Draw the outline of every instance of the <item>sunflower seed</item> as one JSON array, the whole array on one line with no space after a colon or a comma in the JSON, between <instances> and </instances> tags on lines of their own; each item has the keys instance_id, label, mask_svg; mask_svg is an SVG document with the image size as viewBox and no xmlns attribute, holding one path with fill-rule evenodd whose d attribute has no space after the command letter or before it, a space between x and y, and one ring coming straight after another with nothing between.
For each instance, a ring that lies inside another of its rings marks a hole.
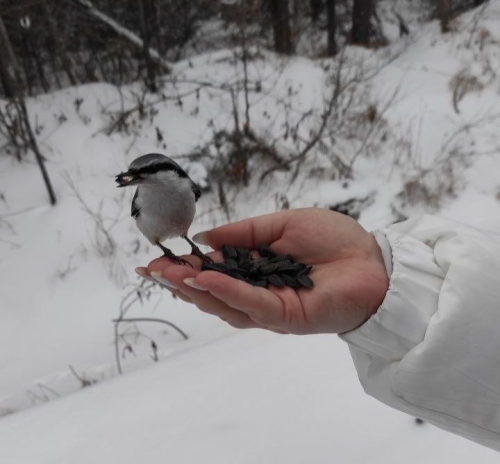
<instances>
[{"instance_id":1,"label":"sunflower seed","mask_svg":"<svg viewBox=\"0 0 500 464\"><path fill-rule=\"evenodd\" d=\"M222 252L224 259L233 259L233 260L237 258L237 253L235 249L231 246L227 245L223 245L222 248Z\"/></svg>"},{"instance_id":2,"label":"sunflower seed","mask_svg":"<svg viewBox=\"0 0 500 464\"><path fill-rule=\"evenodd\" d=\"M245 247L241 246L237 246L236 248L235 246L235 250L237 254L238 259L239 258L242 256L246 256L249 254L249 250Z\"/></svg>"},{"instance_id":3,"label":"sunflower seed","mask_svg":"<svg viewBox=\"0 0 500 464\"><path fill-rule=\"evenodd\" d=\"M265 245L262 245L258 247L258 251L260 255L261 256L267 258L271 258L269 259L276 257L277 255L269 246Z\"/></svg>"},{"instance_id":4,"label":"sunflower seed","mask_svg":"<svg viewBox=\"0 0 500 464\"><path fill-rule=\"evenodd\" d=\"M300 270L296 273L297 277L303 275L308 275L312 269L314 267L312 266L308 266L303 263L296 263L302 265Z\"/></svg>"},{"instance_id":5,"label":"sunflower seed","mask_svg":"<svg viewBox=\"0 0 500 464\"><path fill-rule=\"evenodd\" d=\"M257 280L249 278L248 279L247 277L246 282L254 286L265 288L267 288L268 284L266 280L260 280L262 279Z\"/></svg>"},{"instance_id":6,"label":"sunflower seed","mask_svg":"<svg viewBox=\"0 0 500 464\"><path fill-rule=\"evenodd\" d=\"M236 247L237 257L237 262L240 267L245 263L252 260L249 250L243 247Z\"/></svg>"},{"instance_id":7,"label":"sunflower seed","mask_svg":"<svg viewBox=\"0 0 500 464\"><path fill-rule=\"evenodd\" d=\"M299 262L295 262L297 263L293 263L293 270L288 271L292 274L299 275L300 275L304 273L307 267L307 265L303 263Z\"/></svg>"},{"instance_id":8,"label":"sunflower seed","mask_svg":"<svg viewBox=\"0 0 500 464\"><path fill-rule=\"evenodd\" d=\"M238 266L237 262L233 259L230 258L225 260L225 263L228 267L233 269L238 268Z\"/></svg>"},{"instance_id":9,"label":"sunflower seed","mask_svg":"<svg viewBox=\"0 0 500 464\"><path fill-rule=\"evenodd\" d=\"M228 265L224 263L209 263L211 262L204 261L202 264L201 269L204 270L211 270L221 272L225 272L230 269Z\"/></svg>"},{"instance_id":10,"label":"sunflower seed","mask_svg":"<svg viewBox=\"0 0 500 464\"><path fill-rule=\"evenodd\" d=\"M280 255L273 258L268 261L271 263L277 263L288 260L291 261L293 261L293 259L291 255L290 254L286 254L284 255Z\"/></svg>"},{"instance_id":11,"label":"sunflower seed","mask_svg":"<svg viewBox=\"0 0 500 464\"><path fill-rule=\"evenodd\" d=\"M234 269L229 269L225 274L229 276L238 280L246 281L247 280L245 276L241 273Z\"/></svg>"},{"instance_id":12,"label":"sunflower seed","mask_svg":"<svg viewBox=\"0 0 500 464\"><path fill-rule=\"evenodd\" d=\"M282 288L286 285L285 284L281 278L277 275L276 274L272 274L266 277L266 278L269 283L277 287Z\"/></svg>"},{"instance_id":13,"label":"sunflower seed","mask_svg":"<svg viewBox=\"0 0 500 464\"><path fill-rule=\"evenodd\" d=\"M300 286L296 278L286 274L281 274L280 277L286 285L293 288L297 288Z\"/></svg>"},{"instance_id":14,"label":"sunflower seed","mask_svg":"<svg viewBox=\"0 0 500 464\"><path fill-rule=\"evenodd\" d=\"M277 264L277 269L280 273L283 272L296 272L297 268L294 263L293 264L291 260L285 260L278 263Z\"/></svg>"},{"instance_id":15,"label":"sunflower seed","mask_svg":"<svg viewBox=\"0 0 500 464\"><path fill-rule=\"evenodd\" d=\"M277 271L278 267L278 263L269 263L258 267L258 270L259 274L265 276L265 275L269 275Z\"/></svg>"},{"instance_id":16,"label":"sunflower seed","mask_svg":"<svg viewBox=\"0 0 500 464\"><path fill-rule=\"evenodd\" d=\"M221 263L214 263L206 262L202 263L202 270L211 270L223 273L236 279L244 281L254 286L266 288L271 284L282 289L285 285L292 288L298 288L301 286L307 288L313 288L313 281L307 276L313 267L300 262L295 262L290 254L278 255L267 245L258 246L259 258L254 258L251 252L248 248L242 246L234 247L227 245L222 245L222 252L225 261Z\"/></svg>"},{"instance_id":17,"label":"sunflower seed","mask_svg":"<svg viewBox=\"0 0 500 464\"><path fill-rule=\"evenodd\" d=\"M306 275L302 274L304 275L300 275L297 279L298 283L302 286L309 289L312 289L314 285L312 280Z\"/></svg>"}]
</instances>

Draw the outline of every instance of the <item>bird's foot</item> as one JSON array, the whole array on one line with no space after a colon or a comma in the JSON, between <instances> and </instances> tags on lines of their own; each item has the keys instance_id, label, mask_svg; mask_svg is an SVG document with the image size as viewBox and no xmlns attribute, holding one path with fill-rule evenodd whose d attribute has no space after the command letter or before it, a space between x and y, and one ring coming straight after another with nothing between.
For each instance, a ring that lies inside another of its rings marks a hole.
<instances>
[{"instance_id":1,"label":"bird's foot","mask_svg":"<svg viewBox=\"0 0 500 464\"><path fill-rule=\"evenodd\" d=\"M213 264L214 262L211 258L202 252L195 243L190 240L187 236L182 237L189 243L192 249L191 254L201 259L203 263L204 262L207 262Z\"/></svg>"},{"instance_id":2,"label":"bird's foot","mask_svg":"<svg viewBox=\"0 0 500 464\"><path fill-rule=\"evenodd\" d=\"M193 268L193 265L188 261L176 255L169 249L163 246L161 243L157 242L156 244L163 252L165 257L174 261L178 264L181 264L188 265Z\"/></svg>"},{"instance_id":3,"label":"bird's foot","mask_svg":"<svg viewBox=\"0 0 500 464\"><path fill-rule=\"evenodd\" d=\"M188 261L180 257L174 255L173 257L168 257L171 259L177 262L177 264L182 264L187 265L193 268L193 265Z\"/></svg>"},{"instance_id":4,"label":"bird's foot","mask_svg":"<svg viewBox=\"0 0 500 464\"><path fill-rule=\"evenodd\" d=\"M196 247L192 248L191 254L195 256L196 256L202 260L202 262L207 262L213 264L214 262L211 258L202 252L201 251L198 247L194 246Z\"/></svg>"}]
</instances>

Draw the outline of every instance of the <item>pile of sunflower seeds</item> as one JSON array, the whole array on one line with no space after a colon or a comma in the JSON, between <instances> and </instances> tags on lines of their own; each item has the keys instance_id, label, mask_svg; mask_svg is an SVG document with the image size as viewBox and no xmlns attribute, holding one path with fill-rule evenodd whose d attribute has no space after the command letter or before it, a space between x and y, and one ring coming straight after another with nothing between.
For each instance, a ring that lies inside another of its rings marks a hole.
<instances>
[{"instance_id":1,"label":"pile of sunflower seeds","mask_svg":"<svg viewBox=\"0 0 500 464\"><path fill-rule=\"evenodd\" d=\"M313 282L308 275L313 267L300 262L295 262L290 254L279 255L273 251L270 247L265 245L259 246L257 250L261 258L254 258L250 250L244 247L234 247L227 245L223 245L222 250L224 262L219 263L204 261L201 267L202 270L211 270L223 273L239 280L241 280L255 286L266 288L271 285L281 288L287 286L297 289L302 287L309 289L313 288Z\"/></svg>"}]
</instances>

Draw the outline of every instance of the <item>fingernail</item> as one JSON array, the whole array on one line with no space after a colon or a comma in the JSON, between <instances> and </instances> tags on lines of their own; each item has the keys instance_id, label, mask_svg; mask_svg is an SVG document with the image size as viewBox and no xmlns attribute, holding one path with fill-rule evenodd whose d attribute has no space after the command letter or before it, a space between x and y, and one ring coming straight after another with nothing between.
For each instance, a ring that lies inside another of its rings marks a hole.
<instances>
[{"instance_id":1,"label":"fingernail","mask_svg":"<svg viewBox=\"0 0 500 464\"><path fill-rule=\"evenodd\" d=\"M151 272L151 277L156 281L162 285L163 285L171 289L178 289L178 287L174 284L165 278L164 278L162 274L158 272Z\"/></svg>"},{"instance_id":2,"label":"fingernail","mask_svg":"<svg viewBox=\"0 0 500 464\"><path fill-rule=\"evenodd\" d=\"M148 279L146 278L150 277L147 275L146 268L144 267L137 267L136 266L135 271L140 277Z\"/></svg>"},{"instance_id":3,"label":"fingernail","mask_svg":"<svg viewBox=\"0 0 500 464\"><path fill-rule=\"evenodd\" d=\"M205 232L200 232L194 235L193 237L193 241L199 244L204 245L208 245L208 244L206 236L206 232L204 231Z\"/></svg>"},{"instance_id":4,"label":"fingernail","mask_svg":"<svg viewBox=\"0 0 500 464\"><path fill-rule=\"evenodd\" d=\"M191 277L183 280L184 283L188 286L195 289L202 291L207 291L207 289L195 283L195 279Z\"/></svg>"},{"instance_id":5,"label":"fingernail","mask_svg":"<svg viewBox=\"0 0 500 464\"><path fill-rule=\"evenodd\" d=\"M137 267L135 270L136 273L141 277L148 281L155 283L157 283L156 280L147 274L146 268L142 267Z\"/></svg>"}]
</instances>

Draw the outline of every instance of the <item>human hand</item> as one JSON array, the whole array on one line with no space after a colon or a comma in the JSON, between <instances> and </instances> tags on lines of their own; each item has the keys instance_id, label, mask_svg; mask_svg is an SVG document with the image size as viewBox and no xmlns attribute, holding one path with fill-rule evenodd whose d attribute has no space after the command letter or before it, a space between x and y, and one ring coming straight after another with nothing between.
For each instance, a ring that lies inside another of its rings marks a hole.
<instances>
[{"instance_id":1,"label":"human hand","mask_svg":"<svg viewBox=\"0 0 500 464\"><path fill-rule=\"evenodd\" d=\"M388 278L380 249L373 236L366 231L354 220L342 214L319 208L308 208L281 212L257 217L219 227L197 235L197 241L218 250L225 244L255 249L262 244L269 245L277 254L291 254L294 259L313 266L310 276L314 283L314 289L268 288L255 287L215 271L200 271L200 260L190 255L182 256L193 264L193 268L176 264L163 257L152 261L146 269L142 268L138 271L160 277L172 292L182 299L194 304L203 311L218 316L233 326L239 328L263 328L281 333L305 334L316 333L342 333L360 326L375 312L382 302L388 288ZM208 255L215 261L222 261L221 251L216 251Z\"/></svg>"}]
</instances>

